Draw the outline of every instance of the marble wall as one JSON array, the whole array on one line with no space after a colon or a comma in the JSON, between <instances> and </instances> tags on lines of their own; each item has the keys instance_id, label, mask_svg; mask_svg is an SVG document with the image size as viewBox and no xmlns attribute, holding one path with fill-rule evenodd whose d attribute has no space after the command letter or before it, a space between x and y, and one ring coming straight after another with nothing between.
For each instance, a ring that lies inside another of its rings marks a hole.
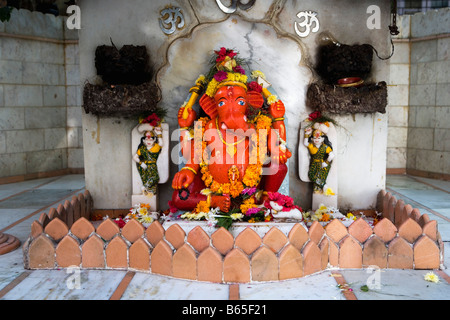
<instances>
[{"instance_id":1,"label":"marble wall","mask_svg":"<svg viewBox=\"0 0 450 320\"><path fill-rule=\"evenodd\" d=\"M387 167L394 170L398 169L411 174L437 178L448 177L450 170L448 159L450 150L450 127L448 122L450 110L449 103L449 69L448 56L450 39L448 30L443 27L447 25L450 14L449 8L443 8L438 10L431 10L425 13L419 13L409 16L402 16L399 20L400 33L394 41L395 45L395 52L390 62L391 74L389 92L389 123L388 134Z\"/></svg>"},{"instance_id":2,"label":"marble wall","mask_svg":"<svg viewBox=\"0 0 450 320\"><path fill-rule=\"evenodd\" d=\"M0 178L7 182L15 179L34 178L42 174L59 174L82 171L84 165L83 152L81 110L81 98L78 47L78 33L65 28L67 18L21 9L13 9L10 21L0 22Z\"/></svg>"},{"instance_id":3,"label":"marble wall","mask_svg":"<svg viewBox=\"0 0 450 320\"><path fill-rule=\"evenodd\" d=\"M156 70L154 78L162 90L160 105L169 111L166 119L172 131L177 127L176 112L187 97L189 89L200 74L207 72L209 59L214 50L224 46L238 50L241 57L251 59L250 68L263 71L286 106L288 123L288 146L294 152L290 162L290 195L303 207L308 208L311 204L311 193L309 185L300 181L297 170L298 131L300 122L312 111L306 107L305 101L307 86L318 79L314 71L319 34L324 31L331 33L339 42L346 44L368 43L375 47L382 57L390 54L389 30L389 1L379 1L377 5L380 9L380 29L368 29L367 22L372 13L366 11L373 1L360 1L356 4L352 1L295 1L279 0L267 1L257 0L250 10L237 9L232 15L221 11L216 2L211 0L169 1L165 0L153 1L135 0L127 3L117 0L82 1L78 2L82 11L82 28L79 32L81 82L101 83L95 71L94 54L97 46L110 43L110 38L118 48L125 44L146 45ZM338 130L339 146L339 207L349 209L374 208L378 191L384 188L386 164L387 115L378 114L336 115L336 120L343 125ZM131 175L129 171L131 160L131 131L138 119L114 118L98 118L89 114L83 114L86 185L93 195L97 209L126 208L131 207ZM159 25L160 12L169 5L180 8L184 17L185 25L170 35L164 35ZM304 38L299 37L295 31L295 24L300 21L296 14L310 10L317 12L320 25L319 31ZM389 81L389 63L374 57L370 81ZM161 186L161 208L171 198L171 187L169 182ZM173 162L170 169L172 178L178 167ZM177 145L177 137L173 137L171 148ZM223 0L228 7L232 1Z\"/></svg>"}]
</instances>

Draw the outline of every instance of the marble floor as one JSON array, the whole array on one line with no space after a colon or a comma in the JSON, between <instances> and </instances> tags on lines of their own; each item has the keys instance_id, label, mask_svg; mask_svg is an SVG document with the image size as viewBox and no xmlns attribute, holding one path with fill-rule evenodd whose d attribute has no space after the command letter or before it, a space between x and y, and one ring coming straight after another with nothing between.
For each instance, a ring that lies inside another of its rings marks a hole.
<instances>
[{"instance_id":1,"label":"marble floor","mask_svg":"<svg viewBox=\"0 0 450 320\"><path fill-rule=\"evenodd\" d=\"M75 269L53 270L27 270L23 269L22 250L18 249L0 257L0 300L175 300L184 301L227 300L236 298L247 301L286 300L345 300L349 299L366 300L450 300L449 268L435 271L439 278L439 283L433 283L423 280L427 270L395 270L391 269L379 270L368 269L356 270L327 270L299 279L273 282L242 284L215 284L177 279L145 273L116 270L81 270ZM56 207L76 193L84 192L84 175L67 175L4 185L0 185L0 232L14 235L23 243L29 235L31 222L52 207ZM450 252L450 182L402 175L388 175L386 189L400 199L429 214L430 218L438 221L438 227L445 244L445 251ZM341 279L345 281L346 287L339 287L337 282ZM450 266L450 254L445 259L445 266ZM363 290L368 285L369 291Z\"/></svg>"}]
</instances>

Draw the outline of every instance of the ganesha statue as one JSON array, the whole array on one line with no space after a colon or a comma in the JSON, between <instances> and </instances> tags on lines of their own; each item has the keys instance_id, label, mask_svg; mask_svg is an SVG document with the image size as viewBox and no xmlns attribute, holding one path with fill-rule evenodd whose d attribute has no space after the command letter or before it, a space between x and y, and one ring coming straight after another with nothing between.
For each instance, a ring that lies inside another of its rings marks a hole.
<instances>
[{"instance_id":1,"label":"ganesha statue","mask_svg":"<svg viewBox=\"0 0 450 320\"><path fill-rule=\"evenodd\" d=\"M264 209L264 204L270 193L277 193L288 171L286 163L292 155L286 145L286 130L284 122L285 107L282 101L268 89L269 84L261 71L255 71L248 77L235 51L222 48L215 53L209 76L200 76L190 91L190 98L178 111L178 122L181 130L180 137L181 150L186 162L185 166L173 177L172 186L174 190L171 205L182 211L204 212L216 207L219 212L242 217L249 213L261 216L261 221L268 221L268 211ZM199 96L200 110L200 118L192 107ZM254 80L248 81L251 76Z\"/></svg>"}]
</instances>

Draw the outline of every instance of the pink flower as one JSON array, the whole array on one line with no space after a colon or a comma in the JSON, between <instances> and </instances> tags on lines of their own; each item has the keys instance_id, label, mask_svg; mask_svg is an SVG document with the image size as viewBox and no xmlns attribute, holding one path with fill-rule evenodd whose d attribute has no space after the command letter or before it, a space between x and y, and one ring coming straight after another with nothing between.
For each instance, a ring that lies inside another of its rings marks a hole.
<instances>
[{"instance_id":1,"label":"pink flower","mask_svg":"<svg viewBox=\"0 0 450 320\"><path fill-rule=\"evenodd\" d=\"M172 201L169 201L168 203L170 210L171 213L174 213L178 211L178 208L174 206Z\"/></svg>"},{"instance_id":2,"label":"pink flower","mask_svg":"<svg viewBox=\"0 0 450 320\"><path fill-rule=\"evenodd\" d=\"M227 56L231 58L231 59L237 55L233 50L226 49L225 47L221 47L219 51L213 51L219 56L216 58L216 62L222 62Z\"/></svg>"},{"instance_id":3,"label":"pink flower","mask_svg":"<svg viewBox=\"0 0 450 320\"><path fill-rule=\"evenodd\" d=\"M233 70L234 72L243 74L244 75L245 75L245 71L242 67L238 65L239 66L234 67Z\"/></svg>"},{"instance_id":4,"label":"pink flower","mask_svg":"<svg viewBox=\"0 0 450 320\"><path fill-rule=\"evenodd\" d=\"M218 82L221 82L227 79L228 75L227 72L223 71L219 71L214 75L214 79Z\"/></svg>"},{"instance_id":5,"label":"pink flower","mask_svg":"<svg viewBox=\"0 0 450 320\"><path fill-rule=\"evenodd\" d=\"M123 228L125 226L126 222L121 218L117 218L113 221L120 227L118 228Z\"/></svg>"},{"instance_id":6,"label":"pink flower","mask_svg":"<svg viewBox=\"0 0 450 320\"><path fill-rule=\"evenodd\" d=\"M321 113L320 111L316 111L312 113L309 116L309 120L312 121L321 117Z\"/></svg>"},{"instance_id":7,"label":"pink flower","mask_svg":"<svg viewBox=\"0 0 450 320\"><path fill-rule=\"evenodd\" d=\"M254 208L249 208L246 213L246 216L250 216L259 212L260 210L260 208L256 207L252 207Z\"/></svg>"},{"instance_id":8,"label":"pink flower","mask_svg":"<svg viewBox=\"0 0 450 320\"><path fill-rule=\"evenodd\" d=\"M255 81L251 81L253 82L248 83L248 91L255 91L259 93L263 92L262 91L262 87Z\"/></svg>"},{"instance_id":9,"label":"pink flower","mask_svg":"<svg viewBox=\"0 0 450 320\"><path fill-rule=\"evenodd\" d=\"M242 194L251 195L253 195L256 191L256 187L251 187L253 188L247 188L243 189Z\"/></svg>"},{"instance_id":10,"label":"pink flower","mask_svg":"<svg viewBox=\"0 0 450 320\"><path fill-rule=\"evenodd\" d=\"M148 123L152 126L156 126L160 121L160 119L157 115L153 113L143 120L142 123Z\"/></svg>"}]
</instances>

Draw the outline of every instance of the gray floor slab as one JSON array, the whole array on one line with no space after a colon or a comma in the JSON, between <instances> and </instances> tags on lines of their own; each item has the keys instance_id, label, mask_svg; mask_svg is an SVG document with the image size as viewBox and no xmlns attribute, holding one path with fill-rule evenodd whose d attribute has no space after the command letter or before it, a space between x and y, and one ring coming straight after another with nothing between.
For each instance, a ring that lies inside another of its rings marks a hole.
<instances>
[{"instance_id":1,"label":"gray floor slab","mask_svg":"<svg viewBox=\"0 0 450 320\"><path fill-rule=\"evenodd\" d=\"M240 299L243 300L345 300L345 299L337 285L335 278L331 274L332 272L327 270L320 273L297 279L272 282L264 282L252 284L240 284Z\"/></svg>"},{"instance_id":2,"label":"gray floor slab","mask_svg":"<svg viewBox=\"0 0 450 320\"><path fill-rule=\"evenodd\" d=\"M126 273L125 271L105 270L68 270L38 270L34 271L13 289L4 296L2 300L108 300L114 292Z\"/></svg>"},{"instance_id":3,"label":"gray floor slab","mask_svg":"<svg viewBox=\"0 0 450 320\"><path fill-rule=\"evenodd\" d=\"M10 198L4 201L0 202L0 209L7 209L11 208L20 209L38 209L46 206L58 200L67 196L77 189L36 189L18 195Z\"/></svg>"},{"instance_id":4,"label":"gray floor slab","mask_svg":"<svg viewBox=\"0 0 450 320\"><path fill-rule=\"evenodd\" d=\"M120 300L131 300L135 299L144 300L227 300L229 296L229 286L225 284L218 284L185 280L172 278L148 273L141 273L137 272L134 276Z\"/></svg>"},{"instance_id":5,"label":"gray floor slab","mask_svg":"<svg viewBox=\"0 0 450 320\"><path fill-rule=\"evenodd\" d=\"M450 284L441 278L439 283L434 283L424 280L425 275L430 270L395 270L371 269L369 270L341 270L341 272L352 289L358 300L450 300ZM366 292L360 289L365 285L370 289Z\"/></svg>"}]
</instances>

